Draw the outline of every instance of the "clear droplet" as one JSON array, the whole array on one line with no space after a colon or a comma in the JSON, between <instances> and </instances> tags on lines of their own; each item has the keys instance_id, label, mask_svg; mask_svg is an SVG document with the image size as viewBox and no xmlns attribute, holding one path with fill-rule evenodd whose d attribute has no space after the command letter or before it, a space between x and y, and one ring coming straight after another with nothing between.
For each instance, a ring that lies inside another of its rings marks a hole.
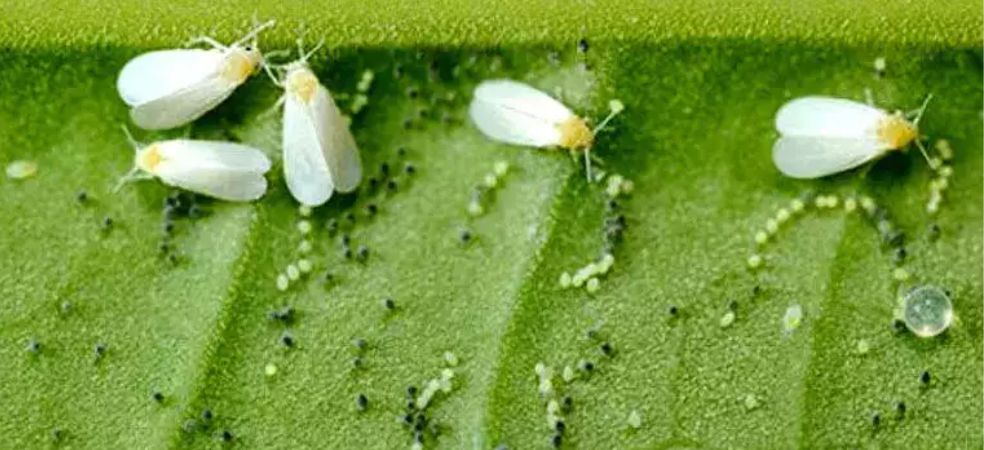
<instances>
[{"instance_id":1,"label":"clear droplet","mask_svg":"<svg viewBox=\"0 0 984 450\"><path fill-rule=\"evenodd\" d=\"M920 337L933 337L942 333L951 325L953 318L953 310L951 300L943 290L934 286L921 286L909 292L904 299L904 318L906 326L916 335Z\"/></svg>"}]
</instances>

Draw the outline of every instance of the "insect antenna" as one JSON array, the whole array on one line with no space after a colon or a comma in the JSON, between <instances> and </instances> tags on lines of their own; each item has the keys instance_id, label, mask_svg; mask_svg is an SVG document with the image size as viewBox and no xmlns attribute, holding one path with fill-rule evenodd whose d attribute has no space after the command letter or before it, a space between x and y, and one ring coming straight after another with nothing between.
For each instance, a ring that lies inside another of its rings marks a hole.
<instances>
[{"instance_id":1,"label":"insect antenna","mask_svg":"<svg viewBox=\"0 0 984 450\"><path fill-rule=\"evenodd\" d=\"M913 121L913 125L917 127L919 123L922 118L925 111L933 97L932 93L928 94L923 103L917 112L915 119Z\"/></svg>"},{"instance_id":2,"label":"insect antenna","mask_svg":"<svg viewBox=\"0 0 984 450\"><path fill-rule=\"evenodd\" d=\"M112 192L116 193L129 181L137 179L140 170L134 162L133 167L124 175L119 179ZM121 127L129 143L134 149L135 152L139 152L141 145L133 136L125 124L121 124Z\"/></svg>"},{"instance_id":3,"label":"insect antenna","mask_svg":"<svg viewBox=\"0 0 984 450\"><path fill-rule=\"evenodd\" d=\"M233 46L240 46L245 43L252 40L254 47L258 48L258 34L262 31L268 28L275 27L276 21L272 19L268 21L255 26L245 35L234 43ZM256 21L255 16L254 18L254 24Z\"/></svg>"}]
</instances>

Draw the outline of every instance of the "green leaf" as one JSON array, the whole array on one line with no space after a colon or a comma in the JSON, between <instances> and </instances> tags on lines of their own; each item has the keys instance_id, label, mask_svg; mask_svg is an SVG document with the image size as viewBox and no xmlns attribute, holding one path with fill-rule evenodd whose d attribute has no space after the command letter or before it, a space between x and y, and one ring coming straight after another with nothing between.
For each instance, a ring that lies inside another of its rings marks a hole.
<instances>
[{"instance_id":1,"label":"green leaf","mask_svg":"<svg viewBox=\"0 0 984 450\"><path fill-rule=\"evenodd\" d=\"M217 16L221 38L233 38L250 14L225 4L130 18L111 2L65 14L31 15L27 3L14 2L0 29L4 65L0 65L0 163L32 159L40 168L33 179L0 179L0 302L0 396L5 406L0 433L9 448L202 448L222 446L222 432L246 448L394 448L411 446L414 433L402 424L407 386L422 388L448 365L446 351L457 356L452 391L438 394L426 412L441 434L426 433L426 448L541 448L552 439L534 368L539 362L553 368L556 397L571 396L563 446L574 448L980 447L982 411L982 80L978 4L951 8L836 5L795 13L753 4L734 17L713 15L711 6L672 4L647 9L618 6L609 23L592 11L548 7L542 14L583 18L587 28L557 24L539 31L530 5L512 1L502 15L482 15L463 6L379 7L377 21L352 9L292 15L268 36L266 48L288 47L302 17L312 38L324 34L334 46L311 64L346 109L364 69L376 73L366 108L352 118L368 178L356 194L337 196L311 216L314 271L280 292L274 280L301 256L300 217L276 163L267 197L245 206L197 199L206 216L176 220L171 243L176 262L161 254L163 204L171 190L155 180L130 184L114 195L111 188L131 164L132 152L118 126L129 117L114 88L121 64L148 47L177 44ZM866 88L884 109L915 109L929 92L935 96L920 127L931 143L945 137L955 149L954 172L937 216L925 211L932 173L916 151L893 153L869 168L814 182L780 177L770 160L775 110L791 97L821 93L864 101ZM602 252L606 197L603 184L587 184L581 163L561 151L520 149L488 142L466 119L474 84L493 77L519 78L558 96L584 116L599 120L613 97L627 105L592 150L607 170L632 180L636 189L618 202L628 225L614 252L616 263L595 294L560 287L558 278L594 260ZM957 322L941 338L921 339L891 328L899 285L893 278L892 252L863 213L806 208L760 250L752 238L777 211L807 190L824 194L871 196L906 235L908 285L931 283L951 290ZM264 114L280 93L260 75L188 130L135 134L144 141L184 135L249 142L279 159L279 118ZM477 218L466 212L472 193L499 160L511 164ZM370 252L364 262L344 258L339 241L343 233ZM792 304L804 308L802 326L785 333L781 317ZM288 305L296 311L291 324L268 318L268 313ZM764 255L764 267L751 272L745 262L754 251ZM871 63L880 55L888 61L884 77L876 76ZM369 187L368 177L395 181L395 189ZM735 323L719 326L732 301L737 303ZM574 50L581 32L590 39L586 55ZM589 376L575 369L582 359L596 366ZM576 381L561 381L565 365L575 370ZM451 23L455 25L412 35L411 30ZM933 223L942 229L937 240L926 231ZM857 354L860 339L871 344L867 354ZM634 411L641 418L638 430L628 424ZM836 20L856 7L855 21ZM356 404L360 393L369 400L364 412ZM257 16L275 16L270 3Z\"/></svg>"}]
</instances>

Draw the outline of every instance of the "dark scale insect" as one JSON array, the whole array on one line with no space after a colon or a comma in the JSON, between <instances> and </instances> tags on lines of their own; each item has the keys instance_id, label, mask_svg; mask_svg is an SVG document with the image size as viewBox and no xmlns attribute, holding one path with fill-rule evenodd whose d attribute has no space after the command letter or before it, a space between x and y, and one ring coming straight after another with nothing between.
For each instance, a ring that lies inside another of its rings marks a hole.
<instances>
[{"instance_id":1,"label":"dark scale insect","mask_svg":"<svg viewBox=\"0 0 984 450\"><path fill-rule=\"evenodd\" d=\"M352 341L353 346L357 349L357 350L362 351L366 349L368 344L366 340L362 338L357 338Z\"/></svg>"},{"instance_id":2,"label":"dark scale insect","mask_svg":"<svg viewBox=\"0 0 984 450\"><path fill-rule=\"evenodd\" d=\"M459 240L462 244L470 242L472 238L472 234L471 233L468 229L461 229L459 232Z\"/></svg>"},{"instance_id":3,"label":"dark scale insect","mask_svg":"<svg viewBox=\"0 0 984 450\"><path fill-rule=\"evenodd\" d=\"M352 359L352 365L354 369L361 369L363 366L363 362L362 358L357 356Z\"/></svg>"},{"instance_id":4,"label":"dark scale insect","mask_svg":"<svg viewBox=\"0 0 984 450\"><path fill-rule=\"evenodd\" d=\"M595 368L594 364L590 361L582 361L580 365L579 366L580 369L586 372L592 372Z\"/></svg>"},{"instance_id":5,"label":"dark scale insect","mask_svg":"<svg viewBox=\"0 0 984 450\"><path fill-rule=\"evenodd\" d=\"M390 167L388 163L384 162L380 164L380 173L384 176L388 176L390 171Z\"/></svg>"},{"instance_id":6,"label":"dark scale insect","mask_svg":"<svg viewBox=\"0 0 984 450\"><path fill-rule=\"evenodd\" d=\"M356 396L356 407L358 411L365 411L368 406L368 398L363 394L361 393Z\"/></svg>"},{"instance_id":7,"label":"dark scale insect","mask_svg":"<svg viewBox=\"0 0 984 450\"><path fill-rule=\"evenodd\" d=\"M414 175L412 174L416 173L416 169L414 165L410 163L406 163L404 168L404 172L409 175Z\"/></svg>"},{"instance_id":8,"label":"dark scale insect","mask_svg":"<svg viewBox=\"0 0 984 450\"><path fill-rule=\"evenodd\" d=\"M738 309L738 304L737 300L731 299L733 300L729 300L727 307L729 311L735 311L735 313Z\"/></svg>"},{"instance_id":9,"label":"dark scale insect","mask_svg":"<svg viewBox=\"0 0 984 450\"><path fill-rule=\"evenodd\" d=\"M232 442L234 438L234 435L228 430L223 430L220 435L220 439L224 442Z\"/></svg>"},{"instance_id":10,"label":"dark scale insect","mask_svg":"<svg viewBox=\"0 0 984 450\"><path fill-rule=\"evenodd\" d=\"M81 190L77 192L76 197L76 201L79 203L83 204L87 202L88 200L88 195L86 191L85 190Z\"/></svg>"},{"instance_id":11,"label":"dark scale insect","mask_svg":"<svg viewBox=\"0 0 984 450\"><path fill-rule=\"evenodd\" d=\"M551 444L554 448L560 448L563 443L563 436L560 434L556 434L552 436L551 441L550 440Z\"/></svg>"},{"instance_id":12,"label":"dark scale insect","mask_svg":"<svg viewBox=\"0 0 984 450\"><path fill-rule=\"evenodd\" d=\"M366 206L366 212L368 216L373 216L377 214L378 210L378 206L372 203L371 203L367 205Z\"/></svg>"},{"instance_id":13,"label":"dark scale insect","mask_svg":"<svg viewBox=\"0 0 984 450\"><path fill-rule=\"evenodd\" d=\"M34 338L28 340L26 347L26 350L31 353L38 354L42 348L42 344Z\"/></svg>"},{"instance_id":14,"label":"dark scale insect","mask_svg":"<svg viewBox=\"0 0 984 450\"><path fill-rule=\"evenodd\" d=\"M415 401L416 400L410 399L406 401L406 409L409 411L414 411L417 409L417 405Z\"/></svg>"},{"instance_id":15,"label":"dark scale insect","mask_svg":"<svg viewBox=\"0 0 984 450\"><path fill-rule=\"evenodd\" d=\"M870 421L871 419L871 423L874 428L878 428L880 426L881 422L881 417L880 413L876 412L871 415Z\"/></svg>"},{"instance_id":16,"label":"dark scale insect","mask_svg":"<svg viewBox=\"0 0 984 450\"><path fill-rule=\"evenodd\" d=\"M904 418L905 415L907 410L907 406L905 402L899 400L896 404L896 409L898 416L899 420L900 419Z\"/></svg>"},{"instance_id":17,"label":"dark scale insect","mask_svg":"<svg viewBox=\"0 0 984 450\"><path fill-rule=\"evenodd\" d=\"M343 246L342 252L342 256L346 259L350 259L353 257L353 253L350 247L346 246Z\"/></svg>"},{"instance_id":18,"label":"dark scale insect","mask_svg":"<svg viewBox=\"0 0 984 450\"><path fill-rule=\"evenodd\" d=\"M407 150L406 148L401 146L397 148L396 152L398 157L403 158L407 156Z\"/></svg>"},{"instance_id":19,"label":"dark scale insect","mask_svg":"<svg viewBox=\"0 0 984 450\"><path fill-rule=\"evenodd\" d=\"M109 216L105 216L102 221L101 223L101 227L105 230L107 230L111 229L114 223L113 219Z\"/></svg>"},{"instance_id":20,"label":"dark scale insect","mask_svg":"<svg viewBox=\"0 0 984 450\"><path fill-rule=\"evenodd\" d=\"M407 398L413 398L417 395L418 391L417 387L412 385L411 385L406 388L406 394Z\"/></svg>"},{"instance_id":21,"label":"dark scale insect","mask_svg":"<svg viewBox=\"0 0 984 450\"><path fill-rule=\"evenodd\" d=\"M905 323L902 319L894 319L892 324L893 330L897 333L895 334L900 334L905 333L908 329Z\"/></svg>"},{"instance_id":22,"label":"dark scale insect","mask_svg":"<svg viewBox=\"0 0 984 450\"><path fill-rule=\"evenodd\" d=\"M274 310L268 312L267 317L268 319L282 322L286 324L289 324L293 322L295 315L295 309L291 306L284 306L284 307Z\"/></svg>"},{"instance_id":23,"label":"dark scale insect","mask_svg":"<svg viewBox=\"0 0 984 450\"><path fill-rule=\"evenodd\" d=\"M905 247L896 247L893 252L893 263L898 266L902 264L905 260L907 256L907 252Z\"/></svg>"},{"instance_id":24,"label":"dark scale insect","mask_svg":"<svg viewBox=\"0 0 984 450\"><path fill-rule=\"evenodd\" d=\"M414 87L408 87L405 91L407 97L413 99L417 98L419 94L418 88Z\"/></svg>"},{"instance_id":25,"label":"dark scale insect","mask_svg":"<svg viewBox=\"0 0 984 450\"><path fill-rule=\"evenodd\" d=\"M679 314L679 311L677 306L676 305L672 305L668 308L668 312L670 316L675 317Z\"/></svg>"},{"instance_id":26,"label":"dark scale insect","mask_svg":"<svg viewBox=\"0 0 984 450\"><path fill-rule=\"evenodd\" d=\"M200 416L203 422L207 423L212 421L211 420L213 419L214 415L211 409L206 408L201 412Z\"/></svg>"},{"instance_id":27,"label":"dark scale insect","mask_svg":"<svg viewBox=\"0 0 984 450\"><path fill-rule=\"evenodd\" d=\"M414 420L414 416L411 414L405 414L403 417L402 424L403 422L404 426L408 427L412 425Z\"/></svg>"},{"instance_id":28,"label":"dark scale insect","mask_svg":"<svg viewBox=\"0 0 984 450\"><path fill-rule=\"evenodd\" d=\"M344 217L347 222L353 225L356 221L356 215L352 212L347 212Z\"/></svg>"},{"instance_id":29,"label":"dark scale insect","mask_svg":"<svg viewBox=\"0 0 984 450\"><path fill-rule=\"evenodd\" d=\"M344 234L340 237L340 241L343 246L349 246L351 242L351 238L348 234Z\"/></svg>"},{"instance_id":30,"label":"dark scale insect","mask_svg":"<svg viewBox=\"0 0 984 450\"><path fill-rule=\"evenodd\" d=\"M158 391L154 391L151 396L152 399L157 403L162 403L166 399L165 398L164 394Z\"/></svg>"},{"instance_id":31,"label":"dark scale insect","mask_svg":"<svg viewBox=\"0 0 984 450\"><path fill-rule=\"evenodd\" d=\"M932 378L930 373L927 369L927 371L923 371L920 376L920 381L923 386L929 385L932 380Z\"/></svg>"},{"instance_id":32,"label":"dark scale insect","mask_svg":"<svg viewBox=\"0 0 984 450\"><path fill-rule=\"evenodd\" d=\"M384 308L390 311L395 310L396 307L395 302L392 298L386 298L383 300L383 304Z\"/></svg>"},{"instance_id":33,"label":"dark scale insect","mask_svg":"<svg viewBox=\"0 0 984 450\"><path fill-rule=\"evenodd\" d=\"M398 184L393 180L388 180L386 186L387 190L392 191L396 191L398 188Z\"/></svg>"},{"instance_id":34,"label":"dark scale insect","mask_svg":"<svg viewBox=\"0 0 984 450\"><path fill-rule=\"evenodd\" d=\"M51 430L51 439L56 442L60 442L62 440L64 436L64 432L59 428L55 428Z\"/></svg>"}]
</instances>

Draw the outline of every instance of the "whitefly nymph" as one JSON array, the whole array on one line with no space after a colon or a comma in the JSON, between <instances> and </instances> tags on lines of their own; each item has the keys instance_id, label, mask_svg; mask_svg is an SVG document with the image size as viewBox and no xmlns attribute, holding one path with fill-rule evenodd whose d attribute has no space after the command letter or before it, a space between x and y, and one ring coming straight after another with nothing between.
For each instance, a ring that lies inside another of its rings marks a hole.
<instances>
[{"instance_id":1,"label":"whitefly nymph","mask_svg":"<svg viewBox=\"0 0 984 450\"><path fill-rule=\"evenodd\" d=\"M927 97L921 108L915 112L915 120L909 121L901 112L891 113L863 103L837 98L810 96L795 99L785 104L779 109L775 121L776 128L780 135L773 148L773 160L778 170L788 177L806 179L817 178L845 171L882 157L890 151L904 149L913 142L929 162L928 157L919 140L919 122L931 96Z\"/></svg>"}]
</instances>

